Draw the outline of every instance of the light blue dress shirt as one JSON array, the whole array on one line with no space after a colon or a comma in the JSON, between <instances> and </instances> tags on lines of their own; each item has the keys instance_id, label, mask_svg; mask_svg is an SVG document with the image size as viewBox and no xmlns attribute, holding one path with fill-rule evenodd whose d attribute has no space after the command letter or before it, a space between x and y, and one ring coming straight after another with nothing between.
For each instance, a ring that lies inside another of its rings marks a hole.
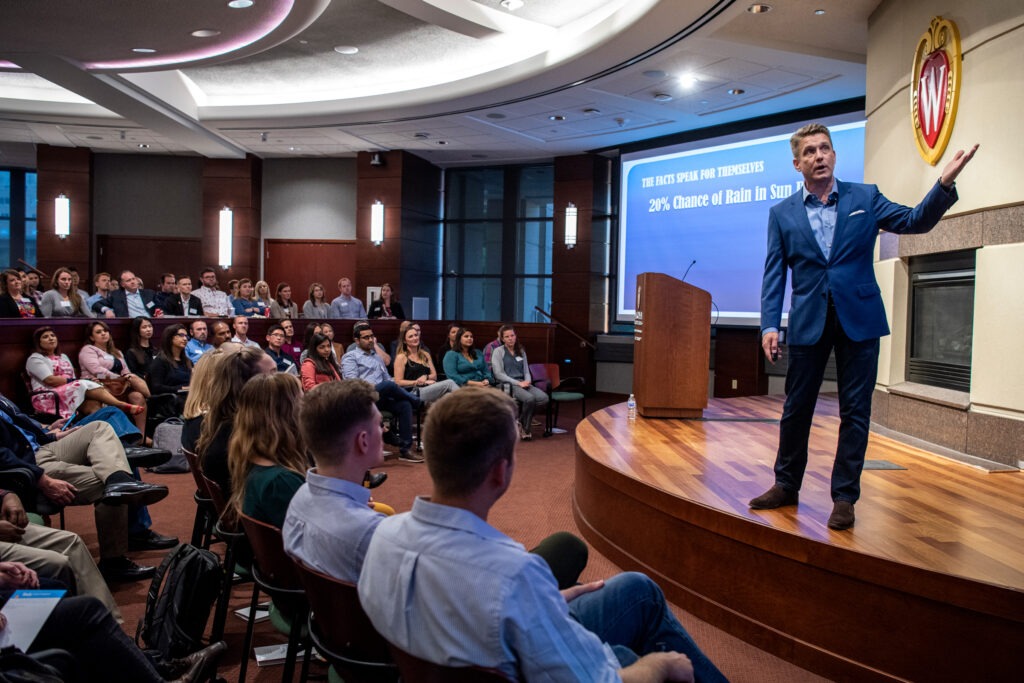
<instances>
[{"instance_id":1,"label":"light blue dress shirt","mask_svg":"<svg viewBox=\"0 0 1024 683\"><path fill-rule=\"evenodd\" d=\"M353 584L358 580L371 535L386 516L369 508L370 490L362 485L340 479L319 475L314 468L307 471L306 483L301 486L290 502L282 531L287 553L313 569Z\"/></svg>"},{"instance_id":2,"label":"light blue dress shirt","mask_svg":"<svg viewBox=\"0 0 1024 683\"><path fill-rule=\"evenodd\" d=\"M341 361L342 377L346 379L362 379L375 386L381 383L392 379L383 361L376 353L363 351L362 349L357 348L344 354Z\"/></svg>"},{"instance_id":3,"label":"light blue dress shirt","mask_svg":"<svg viewBox=\"0 0 1024 683\"><path fill-rule=\"evenodd\" d=\"M136 292L132 293L125 291L126 300L129 317L151 317L149 312L146 308L140 293L137 289Z\"/></svg>"},{"instance_id":4,"label":"light blue dress shirt","mask_svg":"<svg viewBox=\"0 0 1024 683\"><path fill-rule=\"evenodd\" d=\"M499 669L512 680L618 682L619 663L609 646L570 617L569 609L546 562L467 510L436 504L424 498L416 498L412 511L382 520L372 538L358 585L360 600L375 627L388 640L419 658L449 666L480 666Z\"/></svg>"},{"instance_id":5,"label":"light blue dress shirt","mask_svg":"<svg viewBox=\"0 0 1024 683\"><path fill-rule=\"evenodd\" d=\"M816 240L826 260L829 259L834 237L837 218L837 208L838 198L837 183L834 179L825 205L821 202L818 196L803 188L803 199L806 213Z\"/></svg>"},{"instance_id":6,"label":"light blue dress shirt","mask_svg":"<svg viewBox=\"0 0 1024 683\"><path fill-rule=\"evenodd\" d=\"M365 320L367 317L366 310L362 302L357 298L350 296L340 295L331 302L330 309L330 318L341 319L348 319Z\"/></svg>"}]
</instances>

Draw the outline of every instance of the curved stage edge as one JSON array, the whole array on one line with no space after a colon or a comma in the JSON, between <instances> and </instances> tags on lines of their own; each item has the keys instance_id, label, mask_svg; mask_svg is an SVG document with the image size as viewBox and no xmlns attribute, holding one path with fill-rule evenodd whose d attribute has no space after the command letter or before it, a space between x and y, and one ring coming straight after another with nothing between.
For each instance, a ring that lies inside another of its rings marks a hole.
<instances>
[{"instance_id":1,"label":"curved stage edge","mask_svg":"<svg viewBox=\"0 0 1024 683\"><path fill-rule=\"evenodd\" d=\"M828 482L838 424L834 399L821 398L811 438L811 456L799 507L754 512L745 503L771 485L781 398L752 396L744 399L713 399L703 420L627 420L625 403L590 414L577 428L573 510L578 527L594 547L625 569L644 571L657 581L674 604L757 647L833 680L1017 681L1024 666L1024 513L1024 475L987 474L872 434L867 459L881 458L906 470L865 471L856 527L848 532L831 532L824 524L831 509Z\"/></svg>"}]
</instances>

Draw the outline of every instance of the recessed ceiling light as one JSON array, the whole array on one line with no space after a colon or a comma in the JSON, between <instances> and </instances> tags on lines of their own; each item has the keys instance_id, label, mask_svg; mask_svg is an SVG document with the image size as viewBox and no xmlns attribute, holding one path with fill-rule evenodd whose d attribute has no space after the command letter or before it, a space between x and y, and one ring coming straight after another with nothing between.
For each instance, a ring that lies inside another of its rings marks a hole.
<instances>
[{"instance_id":1,"label":"recessed ceiling light","mask_svg":"<svg viewBox=\"0 0 1024 683\"><path fill-rule=\"evenodd\" d=\"M766 13L772 11L772 6L767 4L756 3L751 5L747 9L747 13L757 14Z\"/></svg>"},{"instance_id":2,"label":"recessed ceiling light","mask_svg":"<svg viewBox=\"0 0 1024 683\"><path fill-rule=\"evenodd\" d=\"M294 152L300 151L301 148L300 147L290 146L287 151Z\"/></svg>"},{"instance_id":3,"label":"recessed ceiling light","mask_svg":"<svg viewBox=\"0 0 1024 683\"><path fill-rule=\"evenodd\" d=\"M96 135L89 135L85 138L92 140L103 140L102 136Z\"/></svg>"},{"instance_id":4,"label":"recessed ceiling light","mask_svg":"<svg viewBox=\"0 0 1024 683\"><path fill-rule=\"evenodd\" d=\"M506 118L506 115L498 112L492 112L485 115L488 118L496 120L502 119Z\"/></svg>"},{"instance_id":5,"label":"recessed ceiling light","mask_svg":"<svg viewBox=\"0 0 1024 683\"><path fill-rule=\"evenodd\" d=\"M199 29L191 32L192 37L202 38L213 37L221 34L221 31L216 29Z\"/></svg>"},{"instance_id":6,"label":"recessed ceiling light","mask_svg":"<svg viewBox=\"0 0 1024 683\"><path fill-rule=\"evenodd\" d=\"M445 140L438 140L436 144L441 145L446 145L449 143Z\"/></svg>"},{"instance_id":7,"label":"recessed ceiling light","mask_svg":"<svg viewBox=\"0 0 1024 683\"><path fill-rule=\"evenodd\" d=\"M655 79L659 79L663 78L667 75L665 71L659 70L646 70L642 72L642 75L648 78Z\"/></svg>"},{"instance_id":8,"label":"recessed ceiling light","mask_svg":"<svg viewBox=\"0 0 1024 683\"><path fill-rule=\"evenodd\" d=\"M268 137L268 133L263 131L260 135L260 142L264 142L263 143L267 142Z\"/></svg>"},{"instance_id":9,"label":"recessed ceiling light","mask_svg":"<svg viewBox=\"0 0 1024 683\"><path fill-rule=\"evenodd\" d=\"M149 149L150 145L145 143L139 143L137 146L138 148L143 150L148 149Z\"/></svg>"},{"instance_id":10,"label":"recessed ceiling light","mask_svg":"<svg viewBox=\"0 0 1024 683\"><path fill-rule=\"evenodd\" d=\"M152 48L132 48L132 52L137 53L144 54L148 54L155 53L156 50Z\"/></svg>"},{"instance_id":11,"label":"recessed ceiling light","mask_svg":"<svg viewBox=\"0 0 1024 683\"><path fill-rule=\"evenodd\" d=\"M566 120L566 116L562 115L550 115L548 120L560 122Z\"/></svg>"},{"instance_id":12,"label":"recessed ceiling light","mask_svg":"<svg viewBox=\"0 0 1024 683\"><path fill-rule=\"evenodd\" d=\"M359 48L355 46L342 45L334 47L334 51L340 54L347 55L353 55L359 53Z\"/></svg>"},{"instance_id":13,"label":"recessed ceiling light","mask_svg":"<svg viewBox=\"0 0 1024 683\"><path fill-rule=\"evenodd\" d=\"M692 73L684 73L678 77L677 81L685 87L694 87L699 83L699 79Z\"/></svg>"},{"instance_id":14,"label":"recessed ceiling light","mask_svg":"<svg viewBox=\"0 0 1024 683\"><path fill-rule=\"evenodd\" d=\"M814 14L818 16L825 15L827 10L823 9L816 9L815 11L814 9Z\"/></svg>"},{"instance_id":15,"label":"recessed ceiling light","mask_svg":"<svg viewBox=\"0 0 1024 683\"><path fill-rule=\"evenodd\" d=\"M504 8L509 11L515 11L519 9L524 6L524 0L501 0L500 5Z\"/></svg>"},{"instance_id":16,"label":"recessed ceiling light","mask_svg":"<svg viewBox=\"0 0 1024 683\"><path fill-rule=\"evenodd\" d=\"M227 3L230 8L237 9L242 9L251 7L254 3L254 0L231 0Z\"/></svg>"},{"instance_id":17,"label":"recessed ceiling light","mask_svg":"<svg viewBox=\"0 0 1024 683\"><path fill-rule=\"evenodd\" d=\"M728 94L733 95L740 95L745 94L745 90L741 88L732 88L727 91Z\"/></svg>"},{"instance_id":18,"label":"recessed ceiling light","mask_svg":"<svg viewBox=\"0 0 1024 683\"><path fill-rule=\"evenodd\" d=\"M582 110L584 115L592 116L601 114L601 110L594 108L586 108Z\"/></svg>"},{"instance_id":19,"label":"recessed ceiling light","mask_svg":"<svg viewBox=\"0 0 1024 683\"><path fill-rule=\"evenodd\" d=\"M674 99L673 98L672 95L662 92L658 92L653 95L653 99L658 102L668 102Z\"/></svg>"},{"instance_id":20,"label":"recessed ceiling light","mask_svg":"<svg viewBox=\"0 0 1024 683\"><path fill-rule=\"evenodd\" d=\"M419 139L428 139L430 136L430 134L425 132L418 132L413 135L414 138Z\"/></svg>"}]
</instances>

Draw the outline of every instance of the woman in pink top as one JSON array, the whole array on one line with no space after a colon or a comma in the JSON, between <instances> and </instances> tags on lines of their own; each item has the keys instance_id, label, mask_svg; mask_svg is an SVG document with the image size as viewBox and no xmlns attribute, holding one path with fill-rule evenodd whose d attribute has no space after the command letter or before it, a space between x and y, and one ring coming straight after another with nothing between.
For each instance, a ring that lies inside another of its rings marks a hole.
<instances>
[{"instance_id":1,"label":"woman in pink top","mask_svg":"<svg viewBox=\"0 0 1024 683\"><path fill-rule=\"evenodd\" d=\"M112 395L131 404L143 408L133 414L134 422L141 432L145 433L146 419L146 400L150 395L149 388L143 379L130 371L122 353L118 350L113 342L109 328L105 322L97 320L86 324L86 342L79 354L79 364L83 378L96 380L105 386Z\"/></svg>"}]
</instances>

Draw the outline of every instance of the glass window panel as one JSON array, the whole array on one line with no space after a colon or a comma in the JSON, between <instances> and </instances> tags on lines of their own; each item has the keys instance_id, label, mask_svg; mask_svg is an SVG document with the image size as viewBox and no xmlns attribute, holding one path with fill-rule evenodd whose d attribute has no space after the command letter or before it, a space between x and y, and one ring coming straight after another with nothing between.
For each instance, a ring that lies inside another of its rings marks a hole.
<instances>
[{"instance_id":1,"label":"glass window panel","mask_svg":"<svg viewBox=\"0 0 1024 683\"><path fill-rule=\"evenodd\" d=\"M33 172L27 172L25 175L25 210L26 218L33 219L37 217L36 213L37 209L37 174Z\"/></svg>"},{"instance_id":2,"label":"glass window panel","mask_svg":"<svg viewBox=\"0 0 1024 683\"><path fill-rule=\"evenodd\" d=\"M446 193L447 203L445 216L449 220L478 219L501 219L504 208L504 170L499 169L457 169L449 171Z\"/></svg>"},{"instance_id":3,"label":"glass window panel","mask_svg":"<svg viewBox=\"0 0 1024 683\"><path fill-rule=\"evenodd\" d=\"M516 278L516 285L515 322L548 322L547 318L534 309L535 305L550 313L551 303L551 277L541 278Z\"/></svg>"},{"instance_id":4,"label":"glass window panel","mask_svg":"<svg viewBox=\"0 0 1024 683\"><path fill-rule=\"evenodd\" d=\"M515 270L516 274L529 275L551 275L553 236L553 222L549 220L521 222L517 225L516 245L516 259Z\"/></svg>"},{"instance_id":5,"label":"glass window panel","mask_svg":"<svg viewBox=\"0 0 1024 683\"><path fill-rule=\"evenodd\" d=\"M464 277L462 281L462 288L460 299L461 315L457 317L465 320L501 320L501 279L497 277L493 278L484 278Z\"/></svg>"},{"instance_id":6,"label":"glass window panel","mask_svg":"<svg viewBox=\"0 0 1024 683\"><path fill-rule=\"evenodd\" d=\"M551 218L553 214L553 165L520 168L519 177L519 192L517 218Z\"/></svg>"},{"instance_id":7,"label":"glass window panel","mask_svg":"<svg viewBox=\"0 0 1024 683\"><path fill-rule=\"evenodd\" d=\"M4 218L0 218L0 268L5 268L11 264L10 233L10 223L8 219Z\"/></svg>"},{"instance_id":8,"label":"glass window panel","mask_svg":"<svg viewBox=\"0 0 1024 683\"><path fill-rule=\"evenodd\" d=\"M447 224L445 232L445 273L453 271L459 275L497 275L501 273L502 253L502 224L498 222Z\"/></svg>"},{"instance_id":9,"label":"glass window panel","mask_svg":"<svg viewBox=\"0 0 1024 683\"><path fill-rule=\"evenodd\" d=\"M25 221L25 255L24 260L35 265L37 262L37 223L34 219Z\"/></svg>"}]
</instances>

